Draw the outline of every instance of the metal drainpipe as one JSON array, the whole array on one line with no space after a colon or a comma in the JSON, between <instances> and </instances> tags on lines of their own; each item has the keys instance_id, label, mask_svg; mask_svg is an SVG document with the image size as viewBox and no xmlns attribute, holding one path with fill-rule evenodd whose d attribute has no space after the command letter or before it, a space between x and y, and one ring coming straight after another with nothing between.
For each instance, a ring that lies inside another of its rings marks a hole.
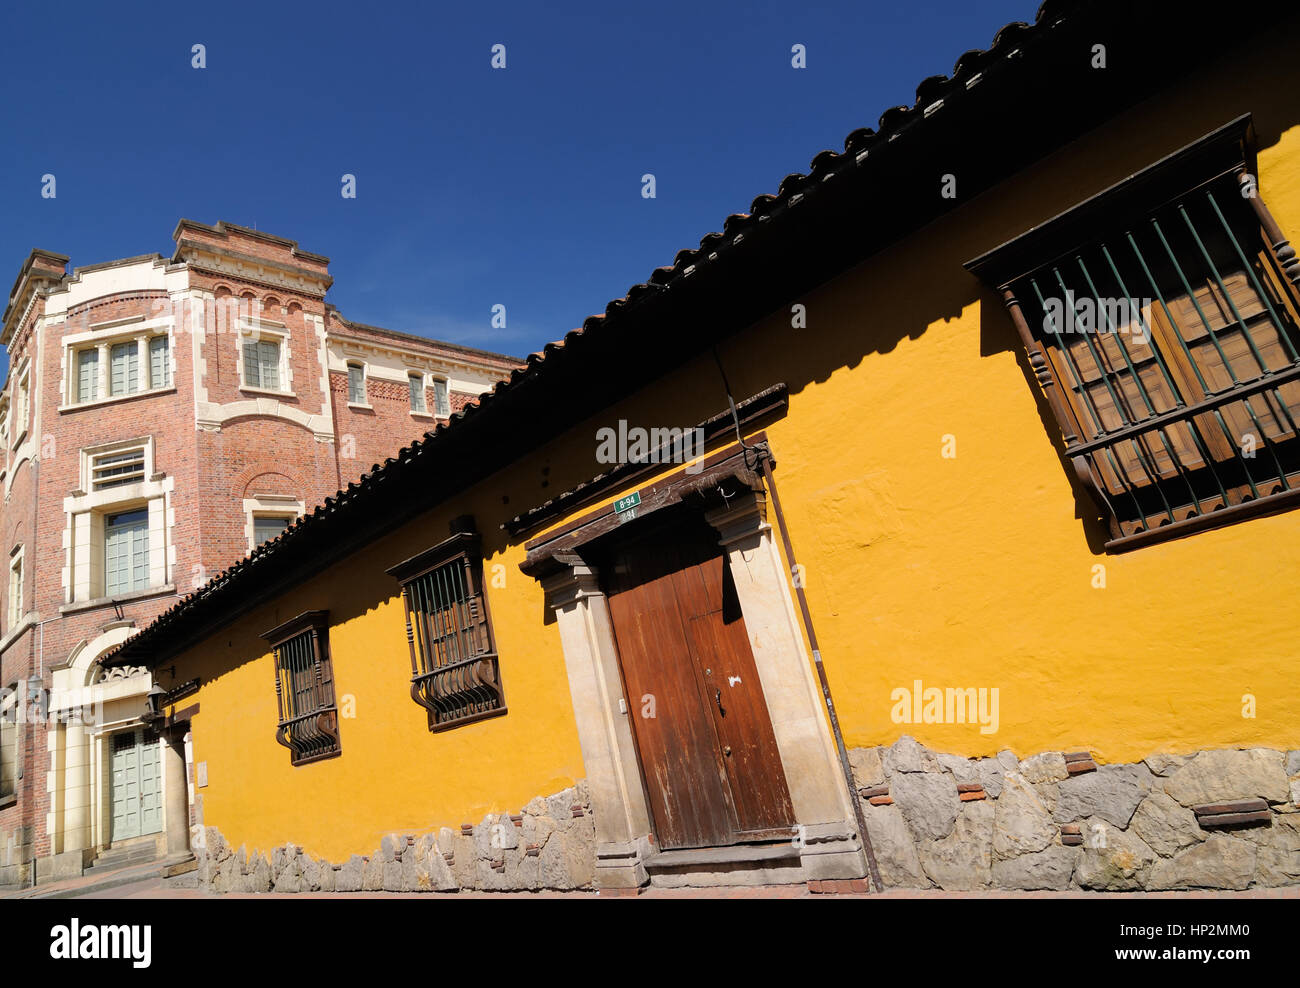
<instances>
[{"instance_id":1,"label":"metal drainpipe","mask_svg":"<svg viewBox=\"0 0 1300 988\"><path fill-rule=\"evenodd\" d=\"M797 596L837 749L841 767L853 809L862 845L866 855L873 887L876 892L883 890L883 886L852 772L827 676L824 668L813 622L802 581L794 580L794 588ZM792 572L796 571L797 564L772 473L770 452L763 443L758 458L763 478L770 494L778 526L780 530L787 560Z\"/></svg>"}]
</instances>

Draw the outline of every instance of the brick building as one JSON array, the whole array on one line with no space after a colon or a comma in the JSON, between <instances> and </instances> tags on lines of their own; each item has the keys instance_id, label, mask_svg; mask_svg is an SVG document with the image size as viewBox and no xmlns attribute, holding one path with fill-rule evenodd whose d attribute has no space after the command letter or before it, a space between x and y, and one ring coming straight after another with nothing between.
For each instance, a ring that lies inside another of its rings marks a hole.
<instances>
[{"instance_id":1,"label":"brick building","mask_svg":"<svg viewBox=\"0 0 1300 988\"><path fill-rule=\"evenodd\" d=\"M174 232L174 256L146 255L66 271L67 257L34 249L18 274L2 321L10 368L0 401L0 530L8 571L0 592L0 886L57 876L76 874L111 847L111 856L151 855L161 845L164 822L167 744L142 721L150 678L130 670L102 671L97 659L202 583L290 525L303 513L460 409L519 365L512 358L347 321L325 298L332 282L326 257L301 250L290 240L221 222L213 227L182 219Z\"/></svg>"}]
</instances>

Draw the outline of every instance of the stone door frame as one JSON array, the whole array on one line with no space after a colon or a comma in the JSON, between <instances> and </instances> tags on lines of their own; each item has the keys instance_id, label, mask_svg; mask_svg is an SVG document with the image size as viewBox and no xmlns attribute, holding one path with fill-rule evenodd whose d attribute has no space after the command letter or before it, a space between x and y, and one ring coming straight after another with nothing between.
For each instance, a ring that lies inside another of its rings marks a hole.
<instances>
[{"instance_id":1,"label":"stone door frame","mask_svg":"<svg viewBox=\"0 0 1300 988\"><path fill-rule=\"evenodd\" d=\"M619 521L607 507L560 529L556 537L533 540L523 570L539 579L558 626L596 826L596 886L627 889L645 884L653 874L657 884L731 884L864 877L866 868L830 727L767 512L767 498L761 479L745 464L745 451L739 448L709 457L702 472L675 474L642 489L639 516L686 503L703 514L727 554L797 820L788 849L739 847L667 852L656 850L640 766L628 717L636 715L640 704L624 696L617 647L607 601L596 568L582 555L585 546L617 529Z\"/></svg>"}]
</instances>

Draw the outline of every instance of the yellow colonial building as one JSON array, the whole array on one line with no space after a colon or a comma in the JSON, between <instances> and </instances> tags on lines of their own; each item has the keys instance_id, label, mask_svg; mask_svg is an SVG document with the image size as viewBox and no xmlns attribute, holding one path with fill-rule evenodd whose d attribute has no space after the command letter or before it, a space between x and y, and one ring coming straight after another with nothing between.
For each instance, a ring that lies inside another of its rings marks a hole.
<instances>
[{"instance_id":1,"label":"yellow colonial building","mask_svg":"<svg viewBox=\"0 0 1300 988\"><path fill-rule=\"evenodd\" d=\"M1300 882L1300 712L1289 589L1300 571L1300 265L1288 238L1300 231L1300 104L1293 98L1300 27L1294 14L1228 25L1209 51L1193 29L1135 5L1046 3L1034 25L1011 25L896 107L766 195L465 409L172 608L105 661L155 669L158 717L192 736L193 839L201 879L217 890L557 888L773 882L951 888L1243 888Z\"/></svg>"}]
</instances>

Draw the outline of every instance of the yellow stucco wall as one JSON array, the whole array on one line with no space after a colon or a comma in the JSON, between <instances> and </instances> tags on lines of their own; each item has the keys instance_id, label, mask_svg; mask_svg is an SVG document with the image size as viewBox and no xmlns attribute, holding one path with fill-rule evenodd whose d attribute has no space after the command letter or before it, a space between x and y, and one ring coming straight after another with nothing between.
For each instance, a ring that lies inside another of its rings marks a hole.
<instances>
[{"instance_id":1,"label":"yellow stucco wall","mask_svg":"<svg viewBox=\"0 0 1300 988\"><path fill-rule=\"evenodd\" d=\"M776 475L848 745L889 744L904 732L937 749L972 755L1089 749L1104 761L1135 760L1157 751L1242 746L1300 747L1300 693L1295 686L1295 622L1289 592L1300 572L1300 512L1291 511L1115 556L1100 552L1103 533L1067 475L1007 315L960 264L1249 110L1257 116L1262 194L1286 232L1300 236L1300 109L1276 77L1245 65L1143 105L806 297L808 328L793 331L783 311L718 347L738 400L783 380L791 391L789 415L765 426L778 463ZM497 531L501 521L593 475L596 428L621 418L640 425L689 425L726 408L719 376L712 358L697 360L474 489L276 601L268 602L177 661L177 680L202 677L193 756L208 765L203 814L233 841L263 848L291 839L333 859L374 848L384 832L460 824L559 790L584 776L561 650L537 583L518 571L525 552ZM433 736L407 692L409 664L401 606L385 568L445 538L449 517L473 512L485 540L488 589L509 714ZM356 715L341 720L342 757L295 769L273 738L276 716L271 660L257 635L302 611L322 606L332 610L331 644L340 705L354 697ZM895 724L891 692L918 680L926 686L999 689L999 730L984 735L975 724ZM939 455L945 434L956 437L956 459ZM1242 717L1243 694L1256 697L1256 717ZM1106 589L1093 588L1095 565L1105 565Z\"/></svg>"}]
</instances>

